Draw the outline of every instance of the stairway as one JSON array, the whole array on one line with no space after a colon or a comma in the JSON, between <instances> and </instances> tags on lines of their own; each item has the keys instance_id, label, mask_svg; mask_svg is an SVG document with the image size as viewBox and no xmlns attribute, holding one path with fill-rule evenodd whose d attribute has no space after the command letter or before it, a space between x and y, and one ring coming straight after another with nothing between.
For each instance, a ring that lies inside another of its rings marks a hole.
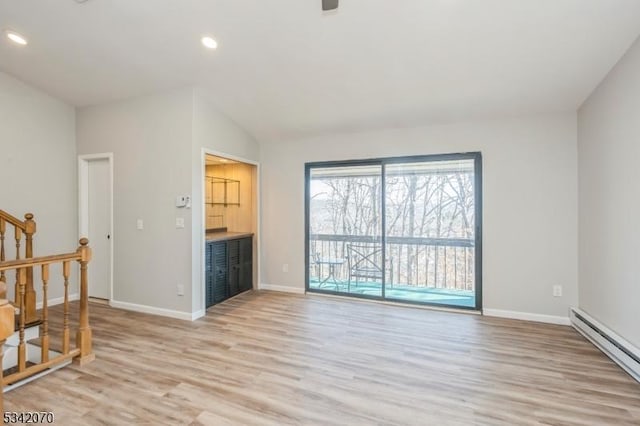
<instances>
[{"instance_id":1,"label":"stairway","mask_svg":"<svg viewBox=\"0 0 640 426\"><path fill-rule=\"evenodd\" d=\"M20 342L19 331L15 331L13 335L7 338L3 347L4 356L2 362L3 375L8 375L18 371L18 347ZM42 347L28 342L40 338L40 323L25 328L24 334L26 357L26 367L42 363ZM3 387L2 392L7 392L24 384L50 373L71 363L73 361L69 360L68 361L58 364L26 379L7 386ZM49 350L49 359L53 359L60 355L60 352Z\"/></svg>"},{"instance_id":2,"label":"stairway","mask_svg":"<svg viewBox=\"0 0 640 426\"><path fill-rule=\"evenodd\" d=\"M0 371L0 413L2 409L2 393L63 367L74 361L82 365L92 361L95 357L92 351L92 335L89 323L88 300L88 264L91 258L91 251L86 238L81 239L76 251L37 257L33 256L33 237L36 230L36 225L32 214L26 214L24 222L0 209L0 343L1 347L0 360L2 367ZM69 290L72 266L78 264L80 271L79 283L80 291L79 309L76 315L78 327L75 331L75 347L72 346L71 311ZM52 282L63 294L62 309L54 310L59 319L53 322L56 333L50 334L49 307L50 276L52 271L59 275ZM7 301L7 284L11 279L14 303ZM40 293L43 307L36 311L36 287ZM56 339L56 351L51 349L51 339Z\"/></svg>"}]
</instances>

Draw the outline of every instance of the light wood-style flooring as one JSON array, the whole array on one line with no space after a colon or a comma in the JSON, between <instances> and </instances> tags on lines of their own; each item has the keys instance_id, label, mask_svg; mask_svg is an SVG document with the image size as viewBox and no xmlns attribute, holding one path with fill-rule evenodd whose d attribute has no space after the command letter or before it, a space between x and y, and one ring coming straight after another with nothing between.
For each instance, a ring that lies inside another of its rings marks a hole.
<instances>
[{"instance_id":1,"label":"light wood-style flooring","mask_svg":"<svg viewBox=\"0 0 640 426\"><path fill-rule=\"evenodd\" d=\"M285 424L356 425L640 425L640 385L570 327L540 324L324 297L281 294L269 292L251 292L210 308L206 317L193 323L124 311L97 304L90 305L96 361L84 367L70 366L6 394L5 411L54 411L57 425L120 425L137 424L160 425L281 425Z\"/></svg>"}]
</instances>

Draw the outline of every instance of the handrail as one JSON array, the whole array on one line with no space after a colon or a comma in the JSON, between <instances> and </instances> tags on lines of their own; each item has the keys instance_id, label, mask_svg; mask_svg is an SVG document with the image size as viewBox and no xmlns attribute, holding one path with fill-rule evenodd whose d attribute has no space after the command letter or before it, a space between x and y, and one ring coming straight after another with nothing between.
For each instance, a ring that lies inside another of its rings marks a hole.
<instances>
[{"instance_id":1,"label":"handrail","mask_svg":"<svg viewBox=\"0 0 640 426\"><path fill-rule=\"evenodd\" d=\"M475 239L455 238L427 237L411 237L389 236L385 239L388 244L428 245L433 246L462 247L475 247ZM329 234L309 234L309 240L322 241L350 242L367 243L382 243L381 236L361 235Z\"/></svg>"},{"instance_id":2,"label":"handrail","mask_svg":"<svg viewBox=\"0 0 640 426\"><path fill-rule=\"evenodd\" d=\"M28 226L27 222L32 220L34 216L30 213L25 214L25 222L8 213L0 209L0 219L3 219L14 226L19 228L24 231L26 231Z\"/></svg>"},{"instance_id":3,"label":"handrail","mask_svg":"<svg viewBox=\"0 0 640 426\"><path fill-rule=\"evenodd\" d=\"M37 266L65 261L81 260L81 256L79 251L70 253L38 257L0 262L0 271L12 270L26 267Z\"/></svg>"}]
</instances>

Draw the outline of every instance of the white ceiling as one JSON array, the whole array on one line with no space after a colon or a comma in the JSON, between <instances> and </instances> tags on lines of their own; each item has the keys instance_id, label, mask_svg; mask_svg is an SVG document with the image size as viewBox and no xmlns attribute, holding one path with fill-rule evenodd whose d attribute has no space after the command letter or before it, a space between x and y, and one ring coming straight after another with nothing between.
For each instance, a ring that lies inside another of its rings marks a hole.
<instances>
[{"instance_id":1,"label":"white ceiling","mask_svg":"<svg viewBox=\"0 0 640 426\"><path fill-rule=\"evenodd\" d=\"M13 29L27 36L31 44L23 48L10 44L4 36L0 42L0 69L79 107L189 85L201 86L220 109L261 140L299 137L321 133L424 124L435 122L575 110L601 80L640 33L640 0L342 0L338 12L321 13L320 0L91 0L81 5L72 0L0 0L0 29ZM219 41L218 51L207 51L198 42L204 33L211 34Z\"/></svg>"}]
</instances>

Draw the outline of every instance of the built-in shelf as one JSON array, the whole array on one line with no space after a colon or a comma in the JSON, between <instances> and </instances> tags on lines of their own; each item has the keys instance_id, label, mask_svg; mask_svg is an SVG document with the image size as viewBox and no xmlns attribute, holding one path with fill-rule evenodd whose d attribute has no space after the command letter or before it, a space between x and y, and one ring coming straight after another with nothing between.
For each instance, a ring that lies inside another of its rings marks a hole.
<instances>
[{"instance_id":1,"label":"built-in shelf","mask_svg":"<svg viewBox=\"0 0 640 426\"><path fill-rule=\"evenodd\" d=\"M232 179L218 177L206 176L206 197L205 204L213 205L232 206L240 206L240 181Z\"/></svg>"}]
</instances>

